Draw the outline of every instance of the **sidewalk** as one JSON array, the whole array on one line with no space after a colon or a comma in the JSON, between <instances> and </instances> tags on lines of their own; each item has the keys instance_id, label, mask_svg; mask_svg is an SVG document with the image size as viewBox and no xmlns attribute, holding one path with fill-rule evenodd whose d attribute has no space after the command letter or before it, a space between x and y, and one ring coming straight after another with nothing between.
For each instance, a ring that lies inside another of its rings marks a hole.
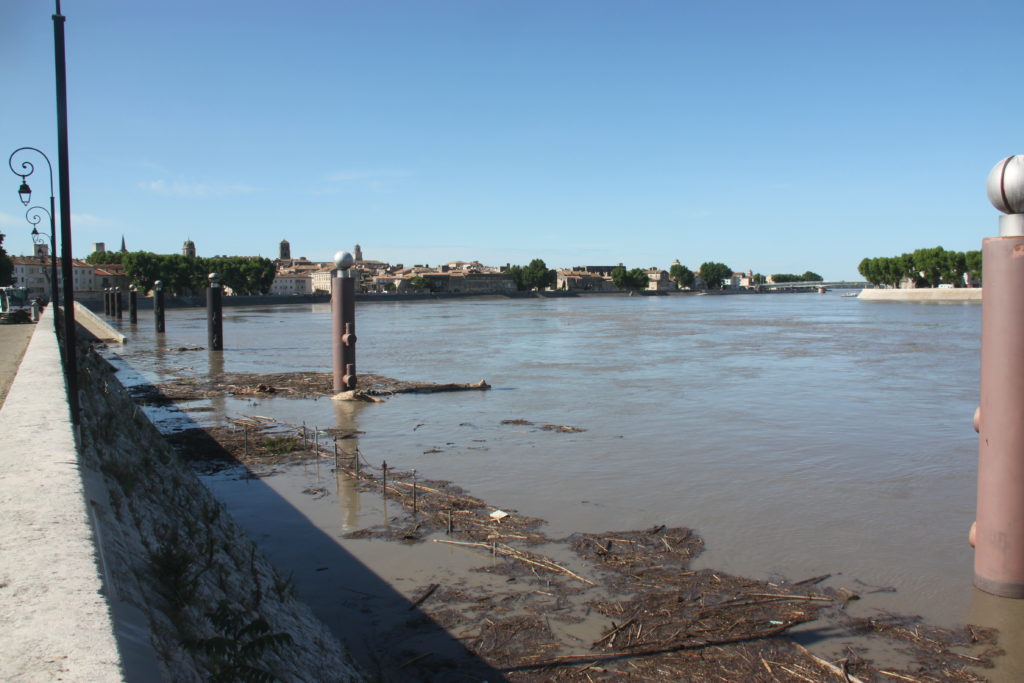
<instances>
[{"instance_id":1,"label":"sidewalk","mask_svg":"<svg viewBox=\"0 0 1024 683\"><path fill-rule=\"evenodd\" d=\"M18 371L21 361L32 335L36 329L36 324L5 324L0 326L0 406L2 406L6 397L11 384Z\"/></svg>"}]
</instances>

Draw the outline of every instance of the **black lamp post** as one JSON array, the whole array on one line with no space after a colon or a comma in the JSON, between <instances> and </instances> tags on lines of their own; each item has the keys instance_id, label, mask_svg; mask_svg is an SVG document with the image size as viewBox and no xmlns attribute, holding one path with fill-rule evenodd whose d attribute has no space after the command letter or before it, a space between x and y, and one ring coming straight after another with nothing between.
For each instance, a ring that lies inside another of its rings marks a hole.
<instances>
[{"instance_id":1,"label":"black lamp post","mask_svg":"<svg viewBox=\"0 0 1024 683\"><path fill-rule=\"evenodd\" d=\"M37 245L44 244L46 240L43 234L39 232L37 227L42 218L41 213L46 214L50 219L51 227L53 223L52 214L42 207L38 206L34 206L29 208L25 215L29 223L33 225L32 236L33 243ZM50 271L47 275L50 285L50 301L55 303L58 302L57 280L57 272L55 254L56 248L54 232L51 229L49 261L50 259Z\"/></svg>"},{"instance_id":2,"label":"black lamp post","mask_svg":"<svg viewBox=\"0 0 1024 683\"><path fill-rule=\"evenodd\" d=\"M26 220L33 225L33 242L38 244L35 236L39 235L37 228L42 219L38 212L44 213L49 217L51 250L50 257L50 267L51 301L58 304L58 286L56 256L55 201L53 189L53 171L49 158L40 150L33 147L22 147L15 150L9 157L9 165L12 171L21 178L18 194L22 203L26 206L30 203L32 191L26 179L34 172L35 166L31 161L24 159L15 167L15 157L21 153L36 153L46 162L49 173L50 189L50 207L49 211L40 206L30 207L26 213Z\"/></svg>"},{"instance_id":3,"label":"black lamp post","mask_svg":"<svg viewBox=\"0 0 1024 683\"><path fill-rule=\"evenodd\" d=\"M76 428L80 423L79 410L73 280L71 235L70 185L65 41L64 26L65 18L61 13L60 0L56 0L56 13L52 15L54 36L54 51L58 160L58 181L61 194L60 210L61 234L61 286L63 298L63 359L68 392L70 415ZM14 157L21 152L36 152L47 162L50 179L50 199L51 245L56 245L55 220L56 216L53 186L53 168L48 157L35 147L23 147L14 151L9 158L9 165L12 171L22 179L17 194L26 207L31 200L31 190L26 178L34 172L34 165L29 161L20 161L20 172L15 166ZM55 272L50 281L56 283ZM56 253L52 259L55 268Z\"/></svg>"}]
</instances>

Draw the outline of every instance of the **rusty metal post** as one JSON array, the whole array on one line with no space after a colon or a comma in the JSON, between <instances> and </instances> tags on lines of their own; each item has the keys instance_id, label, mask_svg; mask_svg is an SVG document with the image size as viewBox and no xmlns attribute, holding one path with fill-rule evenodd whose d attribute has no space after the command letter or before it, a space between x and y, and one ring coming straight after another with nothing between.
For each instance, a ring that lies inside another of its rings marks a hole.
<instances>
[{"instance_id":1,"label":"rusty metal post","mask_svg":"<svg viewBox=\"0 0 1024 683\"><path fill-rule=\"evenodd\" d=\"M219 275L211 272L208 277L211 285L207 290L208 347L211 350L223 350L222 292Z\"/></svg>"},{"instance_id":2,"label":"rusty metal post","mask_svg":"<svg viewBox=\"0 0 1024 683\"><path fill-rule=\"evenodd\" d=\"M984 282L983 287L980 402L978 414L979 448L977 515L974 529L975 549L975 585L983 591L1005 597L1024 598L1024 156L1013 156L1000 161L988 176L987 190L990 201L1004 214L999 221L999 237L983 239Z\"/></svg>"},{"instance_id":3,"label":"rusty metal post","mask_svg":"<svg viewBox=\"0 0 1024 683\"><path fill-rule=\"evenodd\" d=\"M114 298L115 316L118 320L123 319L123 294L120 287L115 288Z\"/></svg>"},{"instance_id":4,"label":"rusty metal post","mask_svg":"<svg viewBox=\"0 0 1024 683\"><path fill-rule=\"evenodd\" d=\"M356 345L354 299L355 291L353 274L350 269L354 262L352 255L346 251L340 251L335 254L334 260L337 267L336 276L332 278L331 296L332 326L333 389L335 393L354 390L357 386L355 351Z\"/></svg>"},{"instance_id":5,"label":"rusty metal post","mask_svg":"<svg viewBox=\"0 0 1024 683\"><path fill-rule=\"evenodd\" d=\"M158 333L165 333L165 313L163 283L162 280L156 280L154 284L154 308L155 330Z\"/></svg>"},{"instance_id":6,"label":"rusty metal post","mask_svg":"<svg viewBox=\"0 0 1024 683\"><path fill-rule=\"evenodd\" d=\"M131 324L135 324L138 322L137 315L137 288L133 283L129 289L129 320Z\"/></svg>"}]
</instances>

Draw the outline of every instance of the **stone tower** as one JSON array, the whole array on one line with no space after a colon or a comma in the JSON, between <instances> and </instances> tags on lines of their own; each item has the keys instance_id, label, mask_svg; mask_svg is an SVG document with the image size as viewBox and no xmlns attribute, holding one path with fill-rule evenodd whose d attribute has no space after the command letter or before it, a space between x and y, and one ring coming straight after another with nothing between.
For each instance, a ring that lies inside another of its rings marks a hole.
<instances>
[{"instance_id":1,"label":"stone tower","mask_svg":"<svg viewBox=\"0 0 1024 683\"><path fill-rule=\"evenodd\" d=\"M182 253L184 256L193 258L196 257L196 246L192 240L188 239L183 243Z\"/></svg>"},{"instance_id":2,"label":"stone tower","mask_svg":"<svg viewBox=\"0 0 1024 683\"><path fill-rule=\"evenodd\" d=\"M363 260L363 257L360 245L356 244L354 248L354 260L358 262Z\"/></svg>"},{"instance_id":3,"label":"stone tower","mask_svg":"<svg viewBox=\"0 0 1024 683\"><path fill-rule=\"evenodd\" d=\"M279 247L279 260L291 260L290 249L290 243L286 240L281 240Z\"/></svg>"}]
</instances>

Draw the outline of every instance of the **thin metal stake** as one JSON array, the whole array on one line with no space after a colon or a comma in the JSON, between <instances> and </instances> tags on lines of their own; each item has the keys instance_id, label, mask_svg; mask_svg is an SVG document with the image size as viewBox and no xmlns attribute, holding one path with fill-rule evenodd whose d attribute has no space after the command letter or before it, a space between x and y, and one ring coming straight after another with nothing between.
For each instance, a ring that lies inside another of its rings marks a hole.
<instances>
[{"instance_id":1,"label":"thin metal stake","mask_svg":"<svg viewBox=\"0 0 1024 683\"><path fill-rule=\"evenodd\" d=\"M417 513L417 489L416 470L414 469L412 470L413 482L413 509L414 517Z\"/></svg>"},{"instance_id":2,"label":"thin metal stake","mask_svg":"<svg viewBox=\"0 0 1024 683\"><path fill-rule=\"evenodd\" d=\"M452 509L449 507L448 512L447 535L451 535L453 530Z\"/></svg>"},{"instance_id":3,"label":"thin metal stake","mask_svg":"<svg viewBox=\"0 0 1024 683\"><path fill-rule=\"evenodd\" d=\"M382 465L383 477L383 496L386 500L387 484L387 469L388 467L386 461L383 461Z\"/></svg>"}]
</instances>

